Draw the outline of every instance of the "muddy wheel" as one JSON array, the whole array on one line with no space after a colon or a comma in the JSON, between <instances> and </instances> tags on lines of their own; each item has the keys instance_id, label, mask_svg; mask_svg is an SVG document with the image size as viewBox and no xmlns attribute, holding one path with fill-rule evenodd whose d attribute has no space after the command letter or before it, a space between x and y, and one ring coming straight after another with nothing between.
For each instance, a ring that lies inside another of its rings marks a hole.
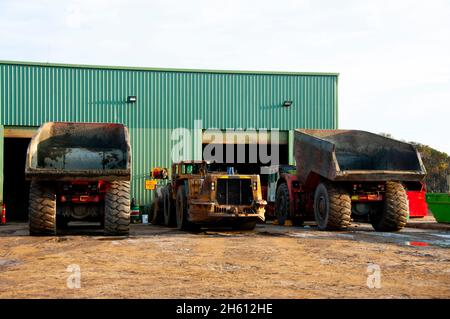
<instances>
[{"instance_id":1,"label":"muddy wheel","mask_svg":"<svg viewBox=\"0 0 450 319\"><path fill-rule=\"evenodd\" d=\"M315 219L320 230L339 230L347 228L350 224L351 216L351 200L349 194L345 191L329 183L320 183L316 189L314 199L314 209Z\"/></svg>"},{"instance_id":2,"label":"muddy wheel","mask_svg":"<svg viewBox=\"0 0 450 319\"><path fill-rule=\"evenodd\" d=\"M408 206L407 195L403 186L397 182L387 182L386 185L385 199L382 210L370 215L372 225L376 231L397 231L403 228L407 224Z\"/></svg>"},{"instance_id":3,"label":"muddy wheel","mask_svg":"<svg viewBox=\"0 0 450 319\"><path fill-rule=\"evenodd\" d=\"M160 208L159 207L160 205L158 199L154 199L150 207L150 212L149 220L151 224L156 225L160 225L162 222L162 213Z\"/></svg>"},{"instance_id":4,"label":"muddy wheel","mask_svg":"<svg viewBox=\"0 0 450 319\"><path fill-rule=\"evenodd\" d=\"M183 230L189 230L193 228L187 217L188 212L187 211L187 200L186 196L185 187L184 186L180 186L177 191L176 202L176 224L178 229Z\"/></svg>"},{"instance_id":5,"label":"muddy wheel","mask_svg":"<svg viewBox=\"0 0 450 319\"><path fill-rule=\"evenodd\" d=\"M30 186L29 209L29 229L30 235L56 235L56 195L54 187L52 184L48 183L32 181Z\"/></svg>"},{"instance_id":6,"label":"muddy wheel","mask_svg":"<svg viewBox=\"0 0 450 319\"><path fill-rule=\"evenodd\" d=\"M166 226L171 227L175 226L176 222L176 217L173 211L171 194L170 190L168 190L164 192L163 198L164 224Z\"/></svg>"},{"instance_id":7,"label":"muddy wheel","mask_svg":"<svg viewBox=\"0 0 450 319\"><path fill-rule=\"evenodd\" d=\"M104 231L106 235L129 235L130 215L130 181L113 181L105 195Z\"/></svg>"},{"instance_id":8,"label":"muddy wheel","mask_svg":"<svg viewBox=\"0 0 450 319\"><path fill-rule=\"evenodd\" d=\"M275 208L275 212L277 219L279 225L284 225L286 220L291 216L289 216L290 210L290 199L288 187L286 183L281 183L277 189L276 194Z\"/></svg>"},{"instance_id":9,"label":"muddy wheel","mask_svg":"<svg viewBox=\"0 0 450 319\"><path fill-rule=\"evenodd\" d=\"M237 221L233 228L233 229L240 230L254 230L256 226L257 222L255 221Z\"/></svg>"}]
</instances>

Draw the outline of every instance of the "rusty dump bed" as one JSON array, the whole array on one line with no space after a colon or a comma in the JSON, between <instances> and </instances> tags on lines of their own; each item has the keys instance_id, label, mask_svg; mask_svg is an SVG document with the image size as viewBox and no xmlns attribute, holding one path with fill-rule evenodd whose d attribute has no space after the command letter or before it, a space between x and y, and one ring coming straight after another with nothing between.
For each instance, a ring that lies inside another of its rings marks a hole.
<instances>
[{"instance_id":1,"label":"rusty dump bed","mask_svg":"<svg viewBox=\"0 0 450 319\"><path fill-rule=\"evenodd\" d=\"M418 181L423 179L426 173L419 154L413 145L364 131L354 130L317 130L297 129L295 133L294 155L297 163L297 175L302 183L307 183L311 173L315 173L330 180L341 181Z\"/></svg>"},{"instance_id":2,"label":"rusty dump bed","mask_svg":"<svg viewBox=\"0 0 450 319\"><path fill-rule=\"evenodd\" d=\"M83 123L49 122L42 125L28 146L25 174L27 179L54 180L72 180L76 179L89 180L130 180L130 172L131 151L130 147L128 130L123 124L101 123Z\"/></svg>"}]
</instances>

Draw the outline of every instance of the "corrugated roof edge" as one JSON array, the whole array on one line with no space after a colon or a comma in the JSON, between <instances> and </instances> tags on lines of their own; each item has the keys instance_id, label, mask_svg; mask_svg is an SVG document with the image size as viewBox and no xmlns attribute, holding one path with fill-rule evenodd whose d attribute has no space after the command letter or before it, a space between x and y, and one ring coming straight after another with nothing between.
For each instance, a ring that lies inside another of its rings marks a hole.
<instances>
[{"instance_id":1,"label":"corrugated roof edge","mask_svg":"<svg viewBox=\"0 0 450 319\"><path fill-rule=\"evenodd\" d=\"M208 73L229 74L233 74L278 75L286 75L325 76L333 76L338 77L340 73L302 72L278 71L253 71L231 70L220 70L198 69L187 69L165 68L140 67L118 66L93 65L75 64L54 63L36 62L16 61L0 60L0 64L31 66L52 67L75 68L100 69L119 70L145 71L166 72L174 72L197 73Z\"/></svg>"}]
</instances>

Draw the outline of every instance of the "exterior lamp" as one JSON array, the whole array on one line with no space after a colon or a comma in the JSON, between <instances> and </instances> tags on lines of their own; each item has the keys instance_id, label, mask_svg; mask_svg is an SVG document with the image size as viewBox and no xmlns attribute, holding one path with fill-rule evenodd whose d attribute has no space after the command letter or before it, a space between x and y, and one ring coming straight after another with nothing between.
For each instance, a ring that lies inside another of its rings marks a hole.
<instances>
[{"instance_id":1,"label":"exterior lamp","mask_svg":"<svg viewBox=\"0 0 450 319\"><path fill-rule=\"evenodd\" d=\"M128 96L127 99L127 103L136 103L137 99L136 96Z\"/></svg>"},{"instance_id":2,"label":"exterior lamp","mask_svg":"<svg viewBox=\"0 0 450 319\"><path fill-rule=\"evenodd\" d=\"M283 102L283 107L286 107L287 108L291 106L293 102L289 100L287 100Z\"/></svg>"}]
</instances>

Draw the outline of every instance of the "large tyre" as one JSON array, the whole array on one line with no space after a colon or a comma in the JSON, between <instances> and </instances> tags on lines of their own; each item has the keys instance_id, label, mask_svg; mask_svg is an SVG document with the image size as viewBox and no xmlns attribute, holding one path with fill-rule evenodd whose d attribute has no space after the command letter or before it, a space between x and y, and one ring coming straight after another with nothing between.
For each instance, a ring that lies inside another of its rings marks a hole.
<instances>
[{"instance_id":1,"label":"large tyre","mask_svg":"<svg viewBox=\"0 0 450 319\"><path fill-rule=\"evenodd\" d=\"M150 207L150 214L149 219L150 223L154 225L158 225L162 224L163 220L163 213L160 207L162 205L161 200L160 202L157 198L155 199L154 199Z\"/></svg>"},{"instance_id":2,"label":"large tyre","mask_svg":"<svg viewBox=\"0 0 450 319\"><path fill-rule=\"evenodd\" d=\"M233 227L233 229L240 230L254 230L256 226L257 222L253 220L247 221L249 220L243 220L245 221L240 220L239 219Z\"/></svg>"},{"instance_id":3,"label":"large tyre","mask_svg":"<svg viewBox=\"0 0 450 319\"><path fill-rule=\"evenodd\" d=\"M173 207L171 195L171 192L168 188L164 193L163 197L163 201L164 209L163 207L164 213L164 225L168 227L172 227L176 225L176 218Z\"/></svg>"},{"instance_id":4,"label":"large tyre","mask_svg":"<svg viewBox=\"0 0 450 319\"><path fill-rule=\"evenodd\" d=\"M177 191L176 202L176 225L179 230L191 230L194 228L192 224L188 221L188 211L186 194L184 186L180 186Z\"/></svg>"},{"instance_id":5,"label":"large tyre","mask_svg":"<svg viewBox=\"0 0 450 319\"><path fill-rule=\"evenodd\" d=\"M277 189L276 193L275 208L275 212L277 219L279 225L284 225L286 220L290 217L290 197L288 187L286 183L281 183Z\"/></svg>"},{"instance_id":6,"label":"large tyre","mask_svg":"<svg viewBox=\"0 0 450 319\"><path fill-rule=\"evenodd\" d=\"M387 182L386 185L385 199L382 210L370 215L372 225L376 231L397 231L403 228L407 224L408 208L407 194L403 186L397 182Z\"/></svg>"},{"instance_id":7,"label":"large tyre","mask_svg":"<svg viewBox=\"0 0 450 319\"><path fill-rule=\"evenodd\" d=\"M347 192L329 183L320 183L316 189L314 199L314 209L315 219L320 230L341 230L346 228L350 225L351 217L351 198Z\"/></svg>"},{"instance_id":8,"label":"large tyre","mask_svg":"<svg viewBox=\"0 0 450 319\"><path fill-rule=\"evenodd\" d=\"M130 215L130 181L113 181L105 195L104 225L104 233L107 235L129 235Z\"/></svg>"},{"instance_id":9,"label":"large tyre","mask_svg":"<svg viewBox=\"0 0 450 319\"><path fill-rule=\"evenodd\" d=\"M30 235L56 235L56 194L53 184L48 183L32 181L30 186L29 209L29 229Z\"/></svg>"}]
</instances>

